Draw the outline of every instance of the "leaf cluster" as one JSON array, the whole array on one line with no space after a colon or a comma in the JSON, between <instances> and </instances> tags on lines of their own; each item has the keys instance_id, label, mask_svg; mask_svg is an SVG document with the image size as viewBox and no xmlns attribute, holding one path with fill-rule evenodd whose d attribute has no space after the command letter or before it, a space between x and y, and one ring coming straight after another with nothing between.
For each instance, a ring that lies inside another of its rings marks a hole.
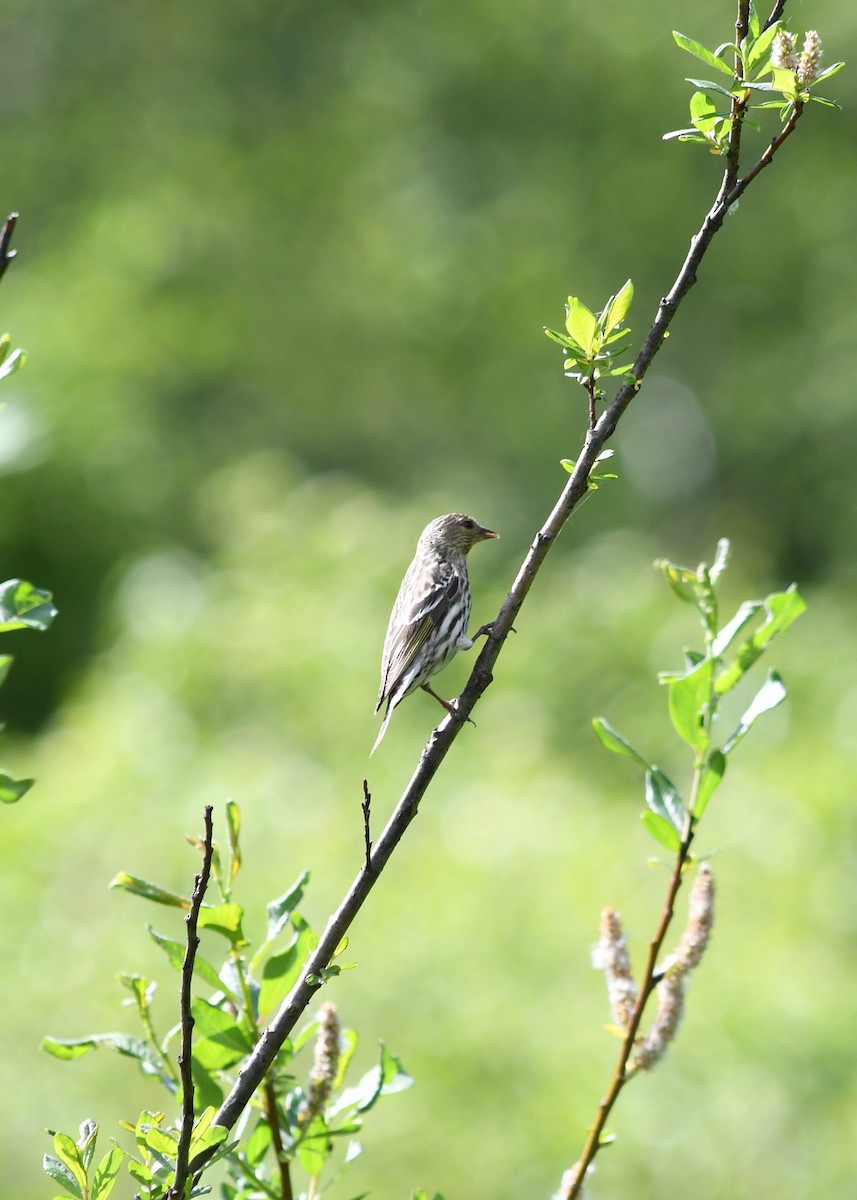
<instances>
[{"instance_id":1,"label":"leaf cluster","mask_svg":"<svg viewBox=\"0 0 857 1200\"><path fill-rule=\"evenodd\" d=\"M687 800L666 773L600 716L592 722L596 735L608 750L631 758L643 769L646 807L641 818L652 837L671 851L677 851L700 818L724 776L729 758L762 714L778 706L788 695L781 676L772 669L729 735L717 745L715 734L722 700L737 687L773 642L807 608L795 585L762 599L744 601L731 618L721 625L717 587L729 560L730 546L726 539L720 540L713 563L692 568L661 559L656 565L677 598L695 608L702 627L704 650L685 650L685 662L681 670L660 672L658 681L667 688L669 718L676 733L693 751L693 776Z\"/></svg>"},{"instance_id":2,"label":"leaf cluster","mask_svg":"<svg viewBox=\"0 0 857 1200\"><path fill-rule=\"evenodd\" d=\"M784 26L779 21L763 27L755 6L750 5L747 34L738 42L726 42L711 50L687 35L674 30L673 35L676 45L718 73L718 79L688 77L687 81L697 89L690 99L691 126L666 133L664 139L705 144L715 155L724 155L728 149L736 101L740 104L741 120L758 131L759 123L746 115L748 110L776 108L782 121L788 121L798 106L813 101L829 107L840 107L834 102L814 93L815 86L839 71L845 64L839 61L811 78L801 79L798 71L778 68L770 58L775 39Z\"/></svg>"},{"instance_id":3,"label":"leaf cluster","mask_svg":"<svg viewBox=\"0 0 857 1200\"><path fill-rule=\"evenodd\" d=\"M576 381L598 399L604 394L596 383L601 377L627 375L632 364L616 364L616 358L627 353L627 341L631 330L622 326L634 296L633 282L629 279L615 295L610 297L600 312L594 312L577 297L569 296L565 308L566 318L564 332L545 327L546 335L562 347L564 354L563 371L566 376Z\"/></svg>"},{"instance_id":4,"label":"leaf cluster","mask_svg":"<svg viewBox=\"0 0 857 1200\"><path fill-rule=\"evenodd\" d=\"M57 613L51 593L20 579L13 579L0 583L0 633L28 628L43 631L49 628ZM33 785L34 779L16 779L7 772L0 770L0 801L7 804L16 803ZM0 655L0 686L5 679L13 661L12 655ZM0 342L0 364L8 347L8 334ZM4 369L0 366L0 379Z\"/></svg>"},{"instance_id":5,"label":"leaf cluster","mask_svg":"<svg viewBox=\"0 0 857 1200\"><path fill-rule=\"evenodd\" d=\"M351 1028L339 1032L335 1076L327 1082L321 1101L313 1090L311 1069L301 1064L323 1031L317 1018L281 1047L234 1140L227 1142L227 1129L214 1123L217 1108L262 1034L265 1022L299 979L303 962L319 940L298 910L310 877L305 871L285 893L268 903L265 935L255 948L244 935L244 910L233 898L233 884L241 866L240 810L233 801L227 803L227 846L214 848L211 873L220 893L219 902L201 906L197 926L228 946L225 959L217 965L210 955L196 954L194 969L192 1070L194 1121L189 1158L214 1149L205 1169L220 1161L228 1175L220 1190L225 1200L283 1196L282 1173L297 1161L315 1190L323 1173L328 1183L363 1151L356 1137L364 1116L382 1097L410 1086L411 1080L396 1057L382 1043L377 1064L352 1085L346 1087L346 1077L360 1040ZM144 1200L164 1200L175 1181L181 1120L168 1120L164 1111L145 1110L135 1123L120 1123L135 1145L130 1151L115 1142L109 1156L110 1171L89 1182L86 1161L73 1170L61 1154L45 1157L44 1168L76 1200L103 1200L113 1187L120 1164L124 1161ZM138 975L121 975L120 981L130 992L142 1029L142 1037L112 1031L74 1039L45 1038L43 1048L58 1059L73 1060L95 1049L107 1048L134 1060L144 1074L157 1079L174 1103L181 1101L181 1075L177 1061L182 1023L174 1023L163 1037L156 1031L153 1004L157 984ZM156 904L189 911L190 898L123 871L110 884ZM176 972L183 971L185 947L149 925L148 932ZM323 982L355 964L333 963L327 968ZM66 1155L74 1158L72 1138L58 1134ZM335 958L348 947L344 938Z\"/></svg>"}]
</instances>

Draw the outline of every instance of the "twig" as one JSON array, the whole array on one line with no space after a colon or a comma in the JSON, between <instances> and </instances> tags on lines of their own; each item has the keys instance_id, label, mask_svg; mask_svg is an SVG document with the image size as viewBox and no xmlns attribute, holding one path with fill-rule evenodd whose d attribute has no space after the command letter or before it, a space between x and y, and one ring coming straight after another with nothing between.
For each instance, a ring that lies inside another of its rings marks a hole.
<instances>
[{"instance_id":1,"label":"twig","mask_svg":"<svg viewBox=\"0 0 857 1200\"><path fill-rule=\"evenodd\" d=\"M773 10L767 19L763 27L766 31L772 25L781 19L786 6L787 0L776 0Z\"/></svg>"},{"instance_id":2,"label":"twig","mask_svg":"<svg viewBox=\"0 0 857 1200\"><path fill-rule=\"evenodd\" d=\"M0 232L0 280L2 278L12 261L18 252L9 248L18 218L18 213L11 213L7 218Z\"/></svg>"},{"instance_id":3,"label":"twig","mask_svg":"<svg viewBox=\"0 0 857 1200\"><path fill-rule=\"evenodd\" d=\"M281 1200L293 1200L293 1192L291 1182L289 1161L285 1158L274 1086L270 1079L266 1079L264 1086L265 1109L271 1136L272 1144L279 1167L280 1187Z\"/></svg>"},{"instance_id":4,"label":"twig","mask_svg":"<svg viewBox=\"0 0 857 1200\"><path fill-rule=\"evenodd\" d=\"M365 857L365 870L370 873L373 869L371 854L372 850L372 844L370 834L370 823L371 795L368 789L368 781L364 778L363 785L364 800L361 805L363 815L364 825Z\"/></svg>"},{"instance_id":5,"label":"twig","mask_svg":"<svg viewBox=\"0 0 857 1200\"><path fill-rule=\"evenodd\" d=\"M181 1074L182 1094L182 1126L179 1140L174 1184L167 1195L172 1200L182 1200L189 1175L189 1153L194 1123L194 1085L192 1075L192 1035L194 1020L191 1010L193 971L196 953L199 945L198 918L210 877L213 852L212 805L206 805L204 811L205 832L203 846L203 862L201 870L196 876L189 910L185 919L187 932L186 951L182 969L180 1002L181 1022L181 1049L178 1060Z\"/></svg>"},{"instance_id":6,"label":"twig","mask_svg":"<svg viewBox=\"0 0 857 1200\"><path fill-rule=\"evenodd\" d=\"M601 1138L610 1113L622 1089L632 1076L628 1067L647 1002L658 981L657 964L665 938L674 915L675 901L680 888L695 833L695 826L691 813L701 778L701 770L696 769L682 842L677 854L658 928L649 945L647 960L633 1014L625 1035L608 1089L599 1105L595 1121L590 1129L580 1158L565 1178L563 1185L557 1196L557 1200L576 1200L584 1184L587 1170L601 1147Z\"/></svg>"},{"instance_id":7,"label":"twig","mask_svg":"<svg viewBox=\"0 0 857 1200\"><path fill-rule=\"evenodd\" d=\"M632 368L631 378L624 384L593 427L588 427L577 463L555 505L527 552L456 706L456 710L434 730L422 752L418 765L371 854L371 871L364 864L335 913L330 917L314 952L307 959L300 978L255 1047L216 1116L215 1123L231 1128L261 1083L276 1054L323 982L323 974L340 942L363 905L385 865L418 812L420 802L469 715L493 680L492 670L516 618L543 563L575 507L588 492L588 478L598 456L633 399L663 342L678 307L696 281L698 268L730 208L791 133L799 115L798 110L748 174L728 189L720 188L717 199L690 244L690 248L669 292L662 300ZM197 1173L211 1155L211 1151L199 1154L189 1167Z\"/></svg>"}]
</instances>

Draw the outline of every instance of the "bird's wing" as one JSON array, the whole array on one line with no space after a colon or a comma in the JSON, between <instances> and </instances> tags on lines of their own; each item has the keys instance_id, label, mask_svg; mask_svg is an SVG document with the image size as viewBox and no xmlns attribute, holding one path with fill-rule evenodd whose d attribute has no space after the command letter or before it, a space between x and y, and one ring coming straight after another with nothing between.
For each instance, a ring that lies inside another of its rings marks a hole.
<instances>
[{"instance_id":1,"label":"bird's wing","mask_svg":"<svg viewBox=\"0 0 857 1200\"><path fill-rule=\"evenodd\" d=\"M376 712L410 668L431 632L442 624L451 607L462 594L462 579L451 563L444 562L433 572L420 578L412 577L410 569L404 580L392 612L385 642L382 662L381 685Z\"/></svg>"}]
</instances>

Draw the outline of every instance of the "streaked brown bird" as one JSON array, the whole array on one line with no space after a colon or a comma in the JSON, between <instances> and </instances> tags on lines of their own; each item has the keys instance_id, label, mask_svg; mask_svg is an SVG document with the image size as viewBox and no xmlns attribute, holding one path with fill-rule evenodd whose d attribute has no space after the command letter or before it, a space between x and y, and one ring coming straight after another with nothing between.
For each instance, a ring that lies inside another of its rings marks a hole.
<instances>
[{"instance_id":1,"label":"streaked brown bird","mask_svg":"<svg viewBox=\"0 0 857 1200\"><path fill-rule=\"evenodd\" d=\"M428 681L448 664L458 650L470 649L474 642L466 636L472 601L466 556L476 542L500 536L466 514L452 513L435 518L424 530L418 541L415 555L404 577L390 617L382 657L380 690L375 710L376 714L386 699L387 705L383 722L370 756L380 744L394 710L403 699L419 687L429 693L449 712L454 706L434 692Z\"/></svg>"}]
</instances>

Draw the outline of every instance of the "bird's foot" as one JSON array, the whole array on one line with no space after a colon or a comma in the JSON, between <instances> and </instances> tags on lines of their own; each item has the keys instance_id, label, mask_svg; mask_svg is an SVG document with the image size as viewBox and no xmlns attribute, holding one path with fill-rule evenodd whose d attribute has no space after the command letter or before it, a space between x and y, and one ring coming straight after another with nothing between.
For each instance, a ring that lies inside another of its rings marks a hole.
<instances>
[{"instance_id":1,"label":"bird's foot","mask_svg":"<svg viewBox=\"0 0 857 1200\"><path fill-rule=\"evenodd\" d=\"M462 717L458 711L458 699L448 702L448 710L457 720L471 724L475 729L476 723L470 716Z\"/></svg>"},{"instance_id":2,"label":"bird's foot","mask_svg":"<svg viewBox=\"0 0 857 1200\"><path fill-rule=\"evenodd\" d=\"M496 624L496 620L484 624L474 633L472 641L475 642L480 636L489 636L493 633L494 625ZM513 633L518 631L511 625L509 631Z\"/></svg>"},{"instance_id":3,"label":"bird's foot","mask_svg":"<svg viewBox=\"0 0 857 1200\"><path fill-rule=\"evenodd\" d=\"M462 718L458 711L458 699L448 701L441 697L426 683L421 685L422 689L430 695L444 708L446 712L453 716L460 721L466 721L475 727L475 723L469 716Z\"/></svg>"}]
</instances>

